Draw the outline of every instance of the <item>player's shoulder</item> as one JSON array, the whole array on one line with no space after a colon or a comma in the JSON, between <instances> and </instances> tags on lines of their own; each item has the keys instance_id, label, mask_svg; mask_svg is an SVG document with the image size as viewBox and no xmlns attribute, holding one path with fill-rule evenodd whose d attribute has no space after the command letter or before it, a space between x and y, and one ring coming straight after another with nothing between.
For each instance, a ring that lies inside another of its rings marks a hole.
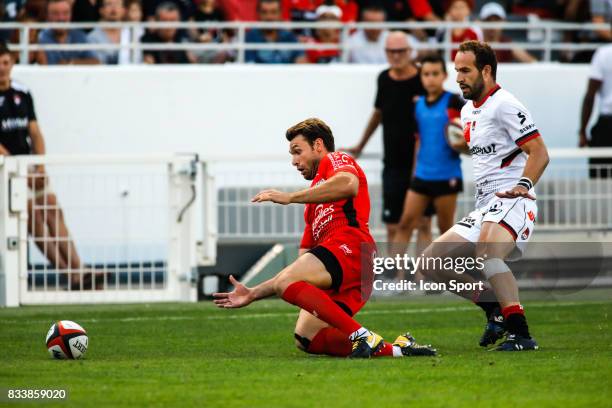
<instances>
[{"instance_id":1,"label":"player's shoulder","mask_svg":"<svg viewBox=\"0 0 612 408\"><path fill-rule=\"evenodd\" d=\"M505 89L501 88L493 95L491 99L491 103L486 106L486 110L488 110L491 116L503 115L510 112L514 113L517 109L520 111L525 112L526 110L525 106L509 91Z\"/></svg>"},{"instance_id":2,"label":"player's shoulder","mask_svg":"<svg viewBox=\"0 0 612 408\"><path fill-rule=\"evenodd\" d=\"M30 89L24 84L18 81L12 80L11 81L11 87L14 91L19 92L25 94L30 94Z\"/></svg>"},{"instance_id":3,"label":"player's shoulder","mask_svg":"<svg viewBox=\"0 0 612 408\"><path fill-rule=\"evenodd\" d=\"M344 167L348 167L359 168L354 158L345 152L339 151L333 151L335 152L330 152L325 156L324 160L328 161L331 166L334 170Z\"/></svg>"}]
</instances>

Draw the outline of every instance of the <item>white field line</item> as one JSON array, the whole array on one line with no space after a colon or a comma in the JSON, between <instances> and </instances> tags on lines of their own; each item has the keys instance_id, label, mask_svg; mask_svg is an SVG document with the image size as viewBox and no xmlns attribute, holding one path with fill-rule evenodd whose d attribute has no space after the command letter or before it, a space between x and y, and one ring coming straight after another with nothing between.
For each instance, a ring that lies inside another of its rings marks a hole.
<instances>
[{"instance_id":1,"label":"white field line","mask_svg":"<svg viewBox=\"0 0 612 408\"><path fill-rule=\"evenodd\" d=\"M128 322L161 321L205 320L234 320L282 317L293 318L297 317L297 311L293 312L275 312L232 314L232 310L227 310L222 314L210 316L161 316L129 317L116 319L112 318L103 318L81 319L81 322L95 323L102 322ZM439 313L478 310L474 305L469 306L463 306L432 308L409 308L401 310L394 309L368 310L358 313L357 317L368 315L385 315L389 314L398 315L408 314ZM529 304L527 310L534 308L545 308L577 306L586 304L591 305L605 304L610 302L603 301L597 302L553 302ZM22 324L45 323L50 320L32 320L22 319L20 320L0 320L3 323L18 323Z\"/></svg>"}]
</instances>

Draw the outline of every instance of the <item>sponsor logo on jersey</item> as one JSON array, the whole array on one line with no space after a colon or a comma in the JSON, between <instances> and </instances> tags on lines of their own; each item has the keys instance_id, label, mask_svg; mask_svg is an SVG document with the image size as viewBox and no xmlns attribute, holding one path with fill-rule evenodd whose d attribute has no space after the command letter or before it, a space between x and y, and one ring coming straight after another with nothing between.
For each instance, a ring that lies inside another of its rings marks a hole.
<instances>
[{"instance_id":1,"label":"sponsor logo on jersey","mask_svg":"<svg viewBox=\"0 0 612 408\"><path fill-rule=\"evenodd\" d=\"M16 105L20 105L21 101L21 97L18 95L14 95L14 102Z\"/></svg>"},{"instance_id":2,"label":"sponsor logo on jersey","mask_svg":"<svg viewBox=\"0 0 612 408\"><path fill-rule=\"evenodd\" d=\"M533 222L535 220L535 216L533 212L534 211L528 211L528 214L527 212L529 219Z\"/></svg>"},{"instance_id":3,"label":"sponsor logo on jersey","mask_svg":"<svg viewBox=\"0 0 612 408\"><path fill-rule=\"evenodd\" d=\"M343 244L338 247L345 253L343 254L347 255L352 254L352 253L351 249L346 245L348 244Z\"/></svg>"},{"instance_id":4,"label":"sponsor logo on jersey","mask_svg":"<svg viewBox=\"0 0 612 408\"><path fill-rule=\"evenodd\" d=\"M529 228L526 228L523 232L521 236L522 239L525 240L529 237L530 232Z\"/></svg>"},{"instance_id":5,"label":"sponsor logo on jersey","mask_svg":"<svg viewBox=\"0 0 612 408\"><path fill-rule=\"evenodd\" d=\"M457 224L468 228L472 228L475 225L476 221L473 217L467 216L466 216L457 223Z\"/></svg>"},{"instance_id":6,"label":"sponsor logo on jersey","mask_svg":"<svg viewBox=\"0 0 612 408\"><path fill-rule=\"evenodd\" d=\"M1 123L1 127L3 131L10 131L15 129L26 128L27 128L28 124L28 119L27 117L23 117L21 118L11 118L3 119Z\"/></svg>"},{"instance_id":7,"label":"sponsor logo on jersey","mask_svg":"<svg viewBox=\"0 0 612 408\"><path fill-rule=\"evenodd\" d=\"M498 214L502 212L502 208L503 204L501 201L497 201L489 208L488 212L494 215Z\"/></svg>"},{"instance_id":8,"label":"sponsor logo on jersey","mask_svg":"<svg viewBox=\"0 0 612 408\"><path fill-rule=\"evenodd\" d=\"M334 152L330 154L330 160L334 169L336 169L342 167L346 167L346 166L354 168L351 157L347 154L339 152Z\"/></svg>"},{"instance_id":9,"label":"sponsor logo on jersey","mask_svg":"<svg viewBox=\"0 0 612 408\"><path fill-rule=\"evenodd\" d=\"M520 121L520 125L523 125L526 120L526 118L525 114L519 111L517 114L518 117Z\"/></svg>"},{"instance_id":10,"label":"sponsor logo on jersey","mask_svg":"<svg viewBox=\"0 0 612 408\"><path fill-rule=\"evenodd\" d=\"M482 146L476 145L471 147L470 152L471 155L475 155L484 156L493 155L497 154L496 148L496 144L492 142L492 144L486 146Z\"/></svg>"},{"instance_id":11,"label":"sponsor logo on jersey","mask_svg":"<svg viewBox=\"0 0 612 408\"><path fill-rule=\"evenodd\" d=\"M477 110L473 110L472 113L474 115L480 114L481 113L481 109L475 109Z\"/></svg>"},{"instance_id":12,"label":"sponsor logo on jersey","mask_svg":"<svg viewBox=\"0 0 612 408\"><path fill-rule=\"evenodd\" d=\"M534 128L535 126L535 124L533 123L531 124L526 126L520 129L520 133L522 134Z\"/></svg>"}]
</instances>

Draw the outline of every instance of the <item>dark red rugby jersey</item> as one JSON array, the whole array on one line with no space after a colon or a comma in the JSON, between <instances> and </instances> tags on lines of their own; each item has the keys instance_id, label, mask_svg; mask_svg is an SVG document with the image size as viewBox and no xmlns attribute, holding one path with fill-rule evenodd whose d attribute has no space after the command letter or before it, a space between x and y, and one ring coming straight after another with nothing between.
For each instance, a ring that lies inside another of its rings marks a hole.
<instances>
[{"instance_id":1,"label":"dark red rugby jersey","mask_svg":"<svg viewBox=\"0 0 612 408\"><path fill-rule=\"evenodd\" d=\"M338 172L350 172L359 178L359 187L357 195L351 198L334 202L317 204L313 203L306 204L304 213L306 225L300 247L307 249L314 247L334 234L340 232L349 232L353 231L357 233L356 237L367 242L373 242L369 229L370 202L367 181L364 172L351 156L342 152L333 152L327 154L320 162L317 173L311 184L311 188L323 183Z\"/></svg>"}]
</instances>

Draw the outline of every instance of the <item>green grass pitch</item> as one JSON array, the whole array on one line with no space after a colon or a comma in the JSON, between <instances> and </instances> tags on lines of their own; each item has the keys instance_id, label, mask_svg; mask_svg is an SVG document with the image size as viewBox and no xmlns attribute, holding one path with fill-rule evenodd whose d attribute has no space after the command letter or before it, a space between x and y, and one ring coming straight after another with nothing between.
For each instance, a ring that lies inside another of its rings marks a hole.
<instances>
[{"instance_id":1,"label":"green grass pitch","mask_svg":"<svg viewBox=\"0 0 612 408\"><path fill-rule=\"evenodd\" d=\"M612 302L525 302L531 328L541 347L538 352L502 353L484 351L476 344L483 326L483 317L475 307L465 302L426 298L418 301L394 300L371 301L357 317L362 323L392 341L401 331L410 330L419 341L432 343L439 349L439 358L420 358L353 360L307 355L297 350L292 342L296 309L277 300L263 301L241 310L216 310L211 303L91 306L44 306L0 309L0 388L63 388L69 391L68 402L47 403L43 406L113 407L128 406L302 407L408 406L413 407L487 407L491 406L550 407L569 406L608 407L612 405L612 337L609 321ZM90 338L90 346L85 359L80 361L58 361L50 359L43 341L53 320L73 320L85 326ZM37 406L41 403L8 402L4 399L1 406Z\"/></svg>"}]
</instances>

